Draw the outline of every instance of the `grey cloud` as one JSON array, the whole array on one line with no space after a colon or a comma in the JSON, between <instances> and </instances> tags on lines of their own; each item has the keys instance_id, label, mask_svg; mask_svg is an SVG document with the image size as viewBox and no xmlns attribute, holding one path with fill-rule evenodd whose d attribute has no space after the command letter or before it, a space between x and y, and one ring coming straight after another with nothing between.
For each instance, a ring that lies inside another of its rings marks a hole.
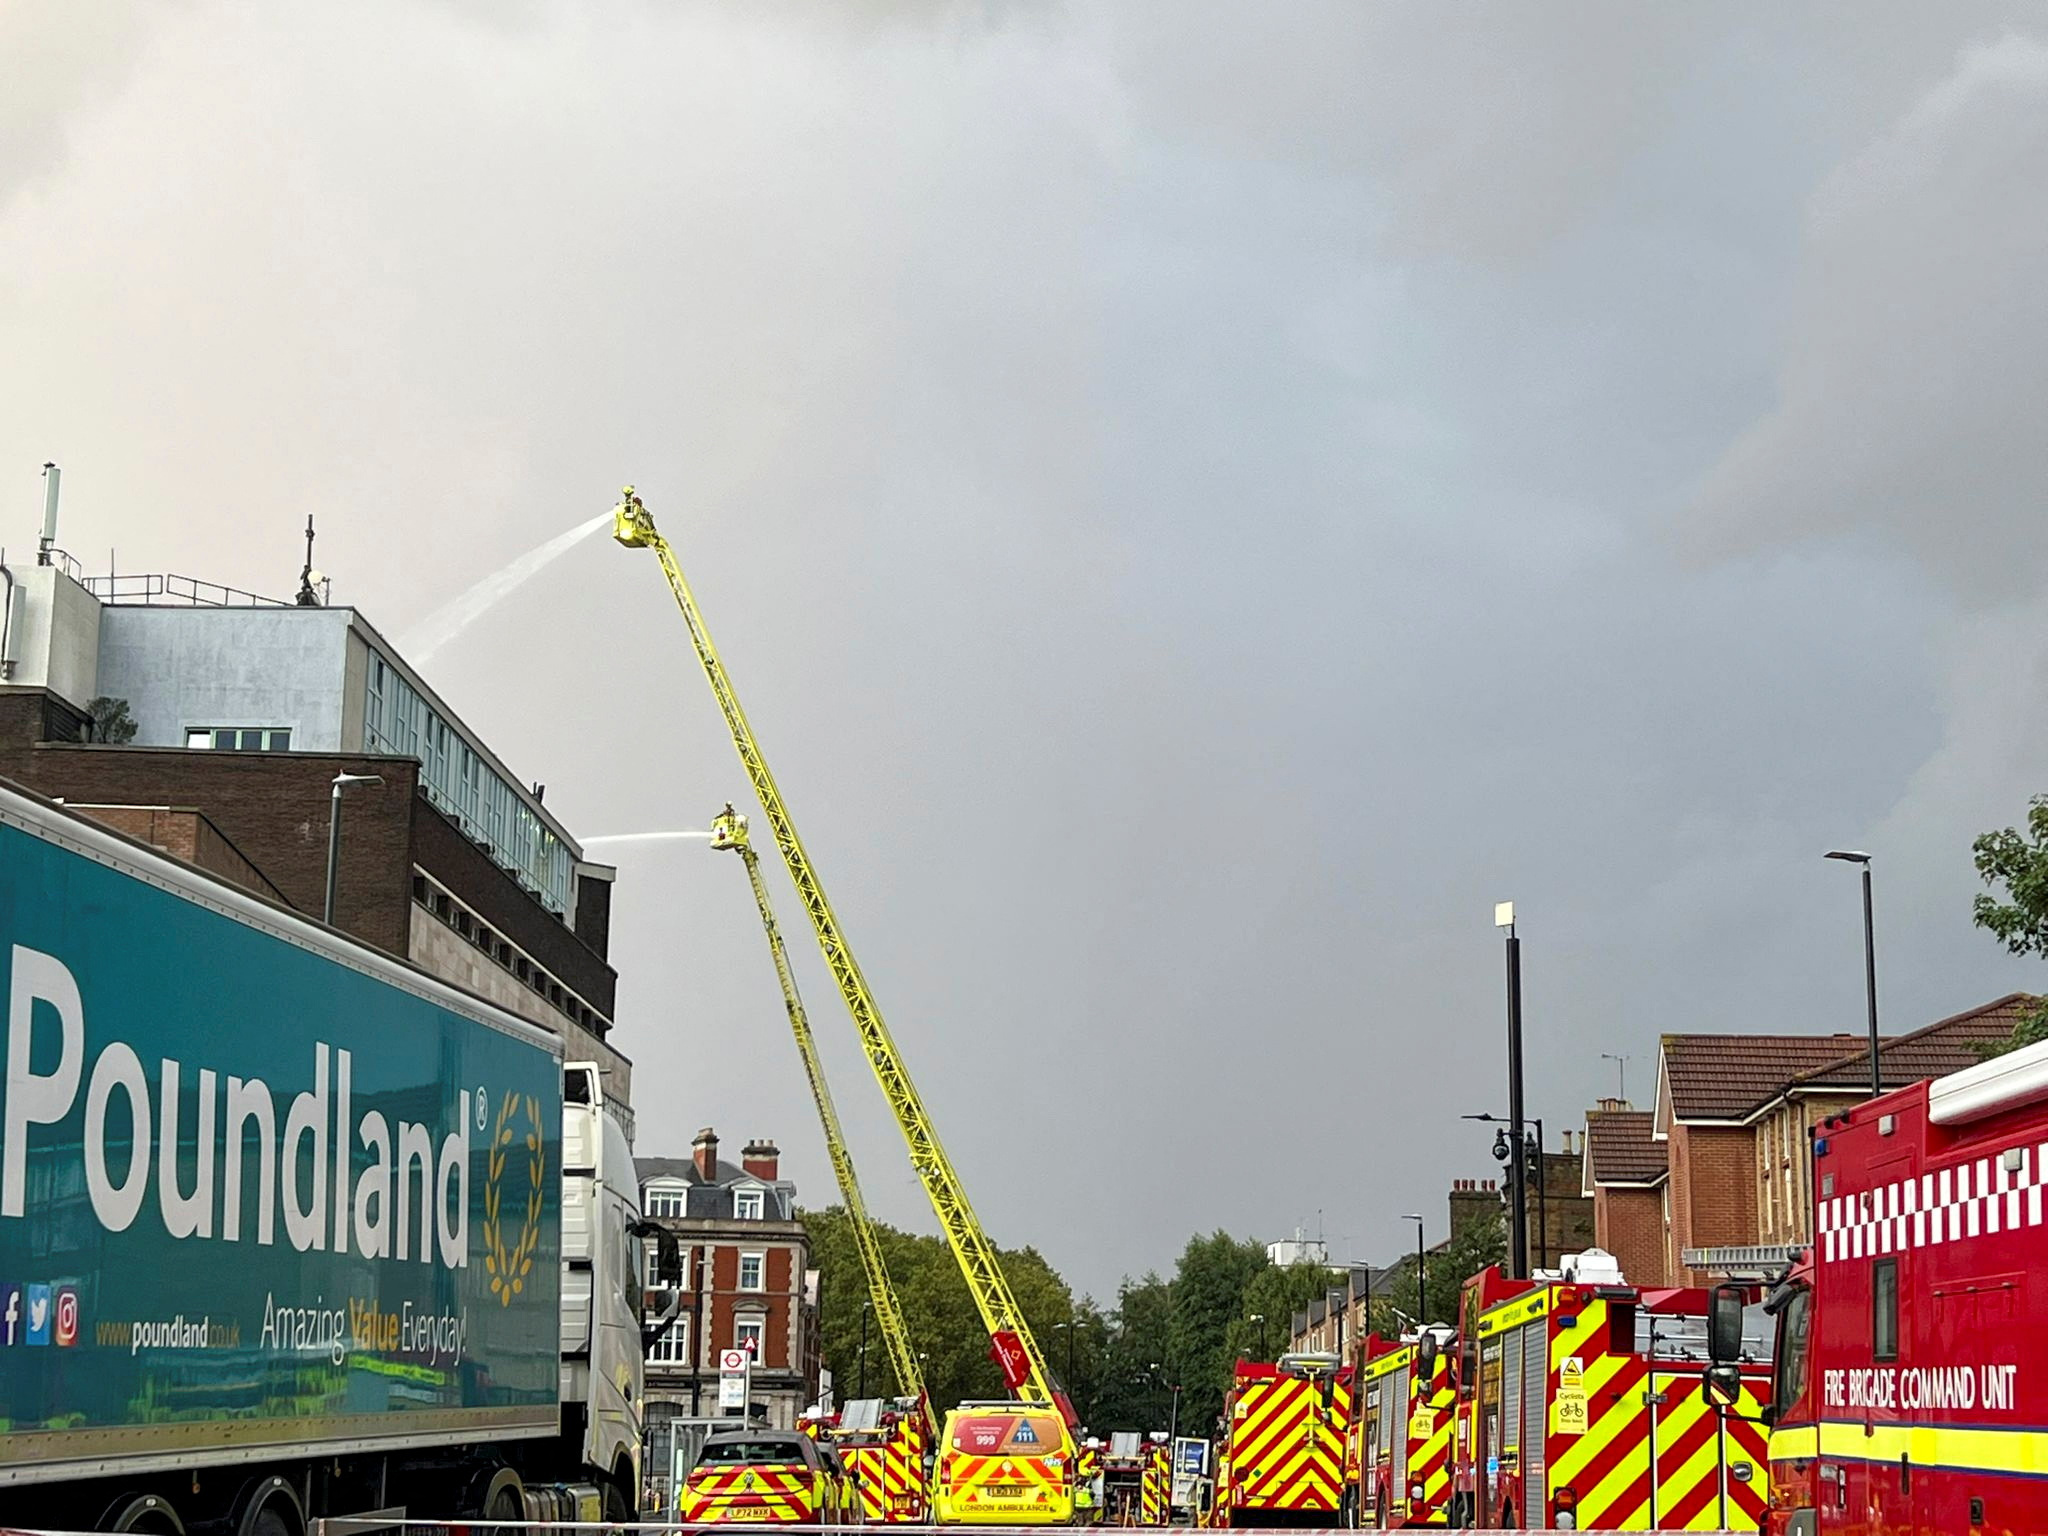
<instances>
[{"instance_id":1,"label":"grey cloud","mask_svg":"<svg viewBox=\"0 0 2048 1536\"><path fill-rule=\"evenodd\" d=\"M395 635L605 508L634 479L677 544L783 786L982 1215L1003 1241L1034 1241L1100 1295L1214 1225L1270 1235L1318 1208L1365 1252L1487 1155L1444 1115L1497 1107L1500 995L1491 902L1512 895L1527 914L1535 1102L1555 1124L1612 1081L1600 1050L1633 1052L1638 1086L1662 1028L1857 1025L1861 1001L1854 900L1813 855L1838 838L1884 839L1886 1006L1903 1022L1980 1000L2016 977L1967 927L1965 835L2024 785L2040 727L1993 678L2005 634L1956 623L1949 594L1869 546L1905 521L1808 513L1827 478L1787 428L1766 458L1730 440L1823 391L1793 384L1879 356L1857 327L1960 337L1977 373L2033 390L2039 370L1943 288L1929 226L1952 206L1949 264L1985 281L2022 330L2035 312L2006 290L2039 203L2026 89L1956 60L2006 8L1277 7L880 5L468 6L150 8L132 66L35 118L62 150L0 214L0 328L20 366L0 374L0 462L31 534L36 464L63 459L72 545L264 591L289 591L309 509L338 592ZM534 574L434 656L434 685L583 833L697 827L744 786L652 562L593 537ZM651 1152L671 1127L778 1136L809 1195L830 1181L742 876L686 838L620 845L614 950ZM795 956L876 1209L893 1221L929 1219L819 962ZM1679 564L1668 531L1724 457L1805 521L1715 524L1739 558ZM1883 379L1853 384L1958 503L2026 485L2014 457L1987 483L1954 422L1903 423ZM1046 1174L1054 1166L1132 1180L1144 1198L1106 1202ZM1972 82L1944 120L1920 124L1913 104L1952 76Z\"/></svg>"},{"instance_id":2,"label":"grey cloud","mask_svg":"<svg viewBox=\"0 0 2048 1536\"><path fill-rule=\"evenodd\" d=\"M18 193L60 167L68 150L72 122L97 102L119 92L147 34L149 5L140 0L106 0L84 6L61 0L16 0L0 10L0 59L7 63L8 85L0 95L0 211Z\"/></svg>"},{"instance_id":3,"label":"grey cloud","mask_svg":"<svg viewBox=\"0 0 2048 1536\"><path fill-rule=\"evenodd\" d=\"M2048 554L2040 535L2048 482L2038 418L2048 391L2048 299L2039 277L2048 248L2048 209L2034 184L2048 156L2048 43L2016 34L1963 50L1952 73L1816 192L1808 219L1774 409L1734 442L1698 492L1699 539L1703 546L1738 550L1821 536L1879 539L1922 563L1970 601L2007 598L2038 590Z\"/></svg>"}]
</instances>

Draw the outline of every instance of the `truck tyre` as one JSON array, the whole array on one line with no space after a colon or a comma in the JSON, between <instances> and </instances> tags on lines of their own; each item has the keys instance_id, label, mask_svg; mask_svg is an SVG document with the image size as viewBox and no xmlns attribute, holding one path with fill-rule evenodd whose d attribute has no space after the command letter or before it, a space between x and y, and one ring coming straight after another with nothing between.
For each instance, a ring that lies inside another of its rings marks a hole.
<instances>
[{"instance_id":1,"label":"truck tyre","mask_svg":"<svg viewBox=\"0 0 2048 1536\"><path fill-rule=\"evenodd\" d=\"M272 1476L246 1487L240 1498L241 1512L234 1525L235 1536L303 1536L304 1522L297 1498L289 1483L281 1477Z\"/></svg>"},{"instance_id":2,"label":"truck tyre","mask_svg":"<svg viewBox=\"0 0 2048 1536\"><path fill-rule=\"evenodd\" d=\"M608 1523L622 1523L632 1521L636 1515L627 1492L616 1476L602 1480L603 1519Z\"/></svg>"},{"instance_id":3,"label":"truck tyre","mask_svg":"<svg viewBox=\"0 0 2048 1536\"><path fill-rule=\"evenodd\" d=\"M112 1503L94 1528L98 1531L116 1533L135 1532L158 1536L184 1536L184 1525L171 1504L159 1495L135 1493L123 1496Z\"/></svg>"},{"instance_id":4,"label":"truck tyre","mask_svg":"<svg viewBox=\"0 0 2048 1536\"><path fill-rule=\"evenodd\" d=\"M488 1521L519 1521L526 1513L522 1482L517 1472L509 1467L498 1467L490 1476L475 1496L480 1519Z\"/></svg>"}]
</instances>

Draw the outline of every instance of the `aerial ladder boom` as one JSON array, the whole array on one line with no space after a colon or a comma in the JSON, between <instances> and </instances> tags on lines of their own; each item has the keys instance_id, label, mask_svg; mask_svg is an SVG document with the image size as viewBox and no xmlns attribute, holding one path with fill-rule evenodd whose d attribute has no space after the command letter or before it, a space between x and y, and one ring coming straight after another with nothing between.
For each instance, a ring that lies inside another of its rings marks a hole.
<instances>
[{"instance_id":1,"label":"aerial ladder boom","mask_svg":"<svg viewBox=\"0 0 2048 1536\"><path fill-rule=\"evenodd\" d=\"M712 824L711 848L738 853L744 863L765 931L788 1016L820 1118L828 1152L867 1279L871 1307L902 1393L925 1400L925 1388L897 1296L867 1211L806 1014L799 995L748 830L747 819L728 804Z\"/></svg>"},{"instance_id":2,"label":"aerial ladder boom","mask_svg":"<svg viewBox=\"0 0 2048 1536\"><path fill-rule=\"evenodd\" d=\"M959 1264L991 1340L991 1353L1013 1395L1057 1405L1070 1426L1078 1422L1064 1392L1056 1392L1044 1357L1003 1274L995 1246L984 1231L947 1156L809 860L673 552L632 486L614 513L614 538L624 546L650 548L659 560L742 763L863 1044L869 1063L896 1117L913 1165Z\"/></svg>"}]
</instances>

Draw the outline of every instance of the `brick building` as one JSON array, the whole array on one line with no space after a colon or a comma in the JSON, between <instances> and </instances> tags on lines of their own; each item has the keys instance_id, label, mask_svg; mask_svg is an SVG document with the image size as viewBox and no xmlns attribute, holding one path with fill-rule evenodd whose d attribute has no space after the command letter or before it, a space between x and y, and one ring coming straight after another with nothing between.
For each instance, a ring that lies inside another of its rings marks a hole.
<instances>
[{"instance_id":1,"label":"brick building","mask_svg":"<svg viewBox=\"0 0 2048 1536\"><path fill-rule=\"evenodd\" d=\"M79 578L58 560L11 572L0 641L0 775L316 918L323 912L333 781L338 772L378 775L383 782L346 788L337 866L335 926L561 1035L569 1056L599 1062L609 1096L630 1114L630 1061L609 1043L617 980L607 957L612 869L583 859L568 831L355 609L281 603L176 577ZM123 701L136 728L126 744L96 740L87 709L99 696Z\"/></svg>"},{"instance_id":2,"label":"brick building","mask_svg":"<svg viewBox=\"0 0 2048 1536\"><path fill-rule=\"evenodd\" d=\"M1731 1267L1811 1242L1813 1201L1807 1147L1815 1123L1869 1096L1868 1038L1854 1035L1666 1035L1661 1043L1656 1105L1647 1112L1607 1099L1588 1115L1587 1187L1593 1192L1597 1244L1616 1255L1631 1282L1648 1285L1708 1283ZM2016 993L1880 1043L1880 1079L1887 1090L1974 1064L1985 1044L2005 1038L2034 999ZM1737 1250L1764 1250L1744 1258Z\"/></svg>"},{"instance_id":3,"label":"brick building","mask_svg":"<svg viewBox=\"0 0 2048 1536\"><path fill-rule=\"evenodd\" d=\"M649 1355L647 1390L650 1419L718 1416L718 1352L733 1347L756 1351L750 1393L756 1417L786 1429L819 1396L821 1363L820 1296L807 1233L796 1214L794 1184L779 1175L779 1151L772 1142L749 1142L737 1166L718 1157L719 1137L708 1127L694 1139L691 1158L636 1158L645 1214L676 1233L685 1255L680 1321ZM668 1299L664 1293L649 1310L665 1312Z\"/></svg>"},{"instance_id":4,"label":"brick building","mask_svg":"<svg viewBox=\"0 0 2048 1536\"><path fill-rule=\"evenodd\" d=\"M1667 1233L1668 1144L1654 1134L1654 1115L1618 1098L1603 1098L1587 1116L1583 1187L1593 1206L1594 1244L1614 1256L1625 1278L1642 1285L1661 1286L1668 1282Z\"/></svg>"}]
</instances>

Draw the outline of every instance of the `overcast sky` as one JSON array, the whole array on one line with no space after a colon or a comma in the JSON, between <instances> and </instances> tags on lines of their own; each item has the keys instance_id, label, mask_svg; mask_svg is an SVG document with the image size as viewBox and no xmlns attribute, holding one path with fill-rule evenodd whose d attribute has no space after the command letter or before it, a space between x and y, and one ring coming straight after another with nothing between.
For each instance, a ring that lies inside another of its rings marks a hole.
<instances>
[{"instance_id":1,"label":"overcast sky","mask_svg":"<svg viewBox=\"0 0 2048 1536\"><path fill-rule=\"evenodd\" d=\"M83 558L290 594L310 511L335 594L398 638L477 580L640 488L679 551L838 910L986 1224L1098 1293L1173 1256L1190 1230L1325 1231L1339 1256L1398 1252L1414 1209L1440 1234L1449 1179L1493 1173L1486 1132L1455 1117L1504 1107L1499 899L1514 899L1524 933L1530 1102L1557 1133L1628 1065L1630 1096L1648 1101L1660 1031L1861 1029L1860 907L1839 845L1875 852L1884 1021L1905 1030L2041 979L1971 928L1969 840L2048 788L2048 434L2048 22L2032 4L932 4L142 3L6 0L0 19L0 542L33 541L45 458L65 466L64 544ZM582 835L699 827L746 788L653 560L591 538L438 650L434 683ZM620 847L613 955L645 1153L683 1153L697 1127L779 1140L807 1201L829 1199L829 1173L740 868L689 841ZM932 1223L781 872L775 884L873 1206L891 1221Z\"/></svg>"}]
</instances>

